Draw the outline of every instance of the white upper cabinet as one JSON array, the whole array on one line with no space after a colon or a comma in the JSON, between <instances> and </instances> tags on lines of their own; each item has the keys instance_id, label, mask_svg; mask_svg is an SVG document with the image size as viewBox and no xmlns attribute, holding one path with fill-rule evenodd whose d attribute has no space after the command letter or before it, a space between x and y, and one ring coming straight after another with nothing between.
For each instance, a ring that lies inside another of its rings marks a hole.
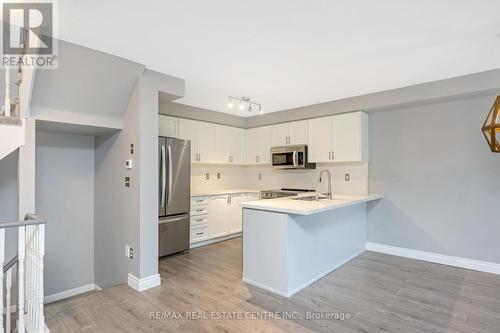
<instances>
[{"instance_id":1,"label":"white upper cabinet","mask_svg":"<svg viewBox=\"0 0 500 333\"><path fill-rule=\"evenodd\" d=\"M331 162L331 152L332 150L331 145L332 117L322 117L308 120L308 160L315 163L322 162Z\"/></svg>"},{"instance_id":2,"label":"white upper cabinet","mask_svg":"<svg viewBox=\"0 0 500 333\"><path fill-rule=\"evenodd\" d=\"M245 131L244 129L220 125L216 125L216 143L215 145L216 149L217 163L232 164L242 164L245 162L246 154L246 142Z\"/></svg>"},{"instance_id":3,"label":"white upper cabinet","mask_svg":"<svg viewBox=\"0 0 500 333\"><path fill-rule=\"evenodd\" d=\"M198 162L197 137L197 122L187 119L179 118L178 125L178 138L192 141L191 142L191 160L193 163Z\"/></svg>"},{"instance_id":4,"label":"white upper cabinet","mask_svg":"<svg viewBox=\"0 0 500 333\"><path fill-rule=\"evenodd\" d=\"M159 115L158 118L159 136L169 137L176 138L178 137L178 125L179 119L175 117L167 116L163 115Z\"/></svg>"},{"instance_id":5,"label":"white upper cabinet","mask_svg":"<svg viewBox=\"0 0 500 333\"><path fill-rule=\"evenodd\" d=\"M191 150L192 162L197 163L216 163L216 150L215 146L216 136L216 129L213 124L179 118L179 138L184 139L191 140Z\"/></svg>"},{"instance_id":6,"label":"white upper cabinet","mask_svg":"<svg viewBox=\"0 0 500 333\"><path fill-rule=\"evenodd\" d=\"M258 158L259 164L271 164L270 154L270 150L273 145L273 135L272 126L265 126L259 128L259 156Z\"/></svg>"},{"instance_id":7,"label":"white upper cabinet","mask_svg":"<svg viewBox=\"0 0 500 333\"><path fill-rule=\"evenodd\" d=\"M309 162L347 162L368 161L368 115L364 112L359 111L331 116L254 128L246 130L239 128L179 118L164 116L159 116L159 132L161 136L177 137L191 140L192 163L243 164L270 164L270 149L274 146L295 145L308 144Z\"/></svg>"},{"instance_id":8,"label":"white upper cabinet","mask_svg":"<svg viewBox=\"0 0 500 333\"><path fill-rule=\"evenodd\" d=\"M284 123L282 124L273 125L272 127L273 137L273 146L284 146L289 144L290 128L289 123Z\"/></svg>"},{"instance_id":9,"label":"white upper cabinet","mask_svg":"<svg viewBox=\"0 0 500 333\"><path fill-rule=\"evenodd\" d=\"M259 164L260 144L260 134L259 136L260 128L251 128L246 131L246 163L254 165L255 164Z\"/></svg>"},{"instance_id":10,"label":"white upper cabinet","mask_svg":"<svg viewBox=\"0 0 500 333\"><path fill-rule=\"evenodd\" d=\"M368 115L363 112L354 112L352 113L341 114L333 116L332 129L332 159L337 162L360 161L368 161Z\"/></svg>"},{"instance_id":11,"label":"white upper cabinet","mask_svg":"<svg viewBox=\"0 0 500 333\"><path fill-rule=\"evenodd\" d=\"M309 129L308 140L309 162L343 162L364 161L368 161L368 115L363 112L353 112L333 116L311 119L308 122Z\"/></svg>"},{"instance_id":12,"label":"white upper cabinet","mask_svg":"<svg viewBox=\"0 0 500 333\"><path fill-rule=\"evenodd\" d=\"M290 131L289 140L289 144L294 145L304 144L304 145L308 144L308 123L307 120L291 122L289 122Z\"/></svg>"},{"instance_id":13,"label":"white upper cabinet","mask_svg":"<svg viewBox=\"0 0 500 333\"><path fill-rule=\"evenodd\" d=\"M249 164L270 164L270 149L273 145L273 131L272 126L265 126L263 127L254 128L246 130L246 145L247 149L246 156L247 154L246 163Z\"/></svg>"},{"instance_id":14,"label":"white upper cabinet","mask_svg":"<svg viewBox=\"0 0 500 333\"><path fill-rule=\"evenodd\" d=\"M308 128L307 119L302 121L298 121L279 124L272 126L273 134L273 146L297 145L298 144L307 144L308 138Z\"/></svg>"}]
</instances>

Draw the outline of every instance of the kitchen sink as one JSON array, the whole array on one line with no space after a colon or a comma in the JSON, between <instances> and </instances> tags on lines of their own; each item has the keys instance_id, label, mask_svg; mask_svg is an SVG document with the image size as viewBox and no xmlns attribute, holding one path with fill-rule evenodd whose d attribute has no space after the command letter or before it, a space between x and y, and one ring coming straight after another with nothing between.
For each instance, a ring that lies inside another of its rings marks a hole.
<instances>
[{"instance_id":1,"label":"kitchen sink","mask_svg":"<svg viewBox=\"0 0 500 333\"><path fill-rule=\"evenodd\" d=\"M291 199L293 200L310 201L316 201L316 196L302 196L300 197L295 197ZM325 196L319 196L318 199L319 200L327 199L327 197Z\"/></svg>"}]
</instances>

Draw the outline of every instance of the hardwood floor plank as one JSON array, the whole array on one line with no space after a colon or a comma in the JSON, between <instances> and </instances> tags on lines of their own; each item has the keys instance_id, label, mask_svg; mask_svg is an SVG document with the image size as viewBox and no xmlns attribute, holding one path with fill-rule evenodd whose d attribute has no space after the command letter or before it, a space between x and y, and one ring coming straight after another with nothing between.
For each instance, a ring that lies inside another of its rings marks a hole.
<instances>
[{"instance_id":1,"label":"hardwood floor plank","mask_svg":"<svg viewBox=\"0 0 500 333\"><path fill-rule=\"evenodd\" d=\"M46 321L51 332L283 332L337 332L341 333L380 332L443 333L447 332L470 333L498 333L500 326L500 276L371 252L366 252L292 297L285 298L246 284L242 283L242 243L241 238L194 249L187 254L173 256L159 260L159 272L162 278L161 286L139 293L124 285L46 305ZM350 315L349 319L304 318L322 313ZM221 319L219 315L234 312L238 314L228 319Z\"/></svg>"}]
</instances>

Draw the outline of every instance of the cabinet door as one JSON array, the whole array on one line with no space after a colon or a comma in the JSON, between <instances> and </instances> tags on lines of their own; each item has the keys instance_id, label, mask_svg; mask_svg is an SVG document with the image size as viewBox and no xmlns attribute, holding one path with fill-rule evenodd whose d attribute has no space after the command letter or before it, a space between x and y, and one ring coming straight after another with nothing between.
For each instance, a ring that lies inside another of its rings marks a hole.
<instances>
[{"instance_id":1,"label":"cabinet door","mask_svg":"<svg viewBox=\"0 0 500 333\"><path fill-rule=\"evenodd\" d=\"M311 162L331 162L332 122L332 117L323 117L321 118L308 119L308 160Z\"/></svg>"},{"instance_id":2,"label":"cabinet door","mask_svg":"<svg viewBox=\"0 0 500 333\"><path fill-rule=\"evenodd\" d=\"M259 153L258 158L259 164L270 164L271 161L270 156L270 150L273 145L273 133L272 126L259 127Z\"/></svg>"},{"instance_id":3,"label":"cabinet door","mask_svg":"<svg viewBox=\"0 0 500 333\"><path fill-rule=\"evenodd\" d=\"M282 124L273 125L272 127L273 131L273 146L284 146L289 144L290 128L289 123L284 123Z\"/></svg>"},{"instance_id":4,"label":"cabinet door","mask_svg":"<svg viewBox=\"0 0 500 333\"><path fill-rule=\"evenodd\" d=\"M169 137L176 138L178 137L178 118L163 115L159 115L158 118L159 136Z\"/></svg>"},{"instance_id":5,"label":"cabinet door","mask_svg":"<svg viewBox=\"0 0 500 333\"><path fill-rule=\"evenodd\" d=\"M251 128L246 131L246 163L251 165L258 164L258 160L260 153L260 128Z\"/></svg>"},{"instance_id":6,"label":"cabinet door","mask_svg":"<svg viewBox=\"0 0 500 333\"><path fill-rule=\"evenodd\" d=\"M216 154L215 163L228 164L230 163L229 157L231 153L231 134L230 127L221 125L216 125L216 133L215 156Z\"/></svg>"},{"instance_id":7,"label":"cabinet door","mask_svg":"<svg viewBox=\"0 0 500 333\"><path fill-rule=\"evenodd\" d=\"M233 130L234 134L234 138L235 138L233 147L232 148L232 163L235 164L244 164L246 160L246 132L244 129L238 128L234 128Z\"/></svg>"},{"instance_id":8,"label":"cabinet door","mask_svg":"<svg viewBox=\"0 0 500 333\"><path fill-rule=\"evenodd\" d=\"M333 116L332 137L332 149L334 156L333 161L337 162L352 161L361 161L361 112L350 113L342 114Z\"/></svg>"},{"instance_id":9,"label":"cabinet door","mask_svg":"<svg viewBox=\"0 0 500 333\"><path fill-rule=\"evenodd\" d=\"M218 196L209 198L208 203L208 230L209 238L214 238L224 236L228 234L227 214L228 206L228 200L227 196Z\"/></svg>"},{"instance_id":10,"label":"cabinet door","mask_svg":"<svg viewBox=\"0 0 500 333\"><path fill-rule=\"evenodd\" d=\"M198 122L198 140L197 145L200 163L216 163L216 125L211 123Z\"/></svg>"},{"instance_id":11,"label":"cabinet door","mask_svg":"<svg viewBox=\"0 0 500 333\"><path fill-rule=\"evenodd\" d=\"M180 139L191 140L191 162L195 163L197 161L196 157L198 152L197 141L197 122L187 119L179 118L178 125L178 135Z\"/></svg>"},{"instance_id":12,"label":"cabinet door","mask_svg":"<svg viewBox=\"0 0 500 333\"><path fill-rule=\"evenodd\" d=\"M244 195L231 195L230 203L228 207L228 225L229 231L228 229L229 234L241 232L242 230L242 207L239 205L246 200Z\"/></svg>"},{"instance_id":13,"label":"cabinet door","mask_svg":"<svg viewBox=\"0 0 500 333\"><path fill-rule=\"evenodd\" d=\"M289 123L290 128L289 143L293 145L306 144L308 144L308 125L307 120L302 120L304 121L297 121Z\"/></svg>"}]
</instances>

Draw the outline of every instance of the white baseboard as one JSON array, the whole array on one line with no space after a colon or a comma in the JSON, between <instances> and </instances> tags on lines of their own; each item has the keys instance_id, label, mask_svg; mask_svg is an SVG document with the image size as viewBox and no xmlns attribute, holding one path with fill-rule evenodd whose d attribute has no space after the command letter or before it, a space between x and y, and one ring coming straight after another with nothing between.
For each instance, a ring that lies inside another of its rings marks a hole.
<instances>
[{"instance_id":1,"label":"white baseboard","mask_svg":"<svg viewBox=\"0 0 500 333\"><path fill-rule=\"evenodd\" d=\"M254 286L259 288L273 293L279 295L283 297L290 297L287 293L262 284L246 278L242 278L242 280L243 282Z\"/></svg>"},{"instance_id":2,"label":"white baseboard","mask_svg":"<svg viewBox=\"0 0 500 333\"><path fill-rule=\"evenodd\" d=\"M128 286L139 292L152 288L156 287L161 285L161 279L159 274L157 274L140 279L135 276L134 275L129 273L128 276L128 280L127 282Z\"/></svg>"},{"instance_id":3,"label":"white baseboard","mask_svg":"<svg viewBox=\"0 0 500 333\"><path fill-rule=\"evenodd\" d=\"M367 242L366 249L369 251L377 252L392 255L435 263L473 270L500 275L500 264L452 256L435 253L392 246L376 243Z\"/></svg>"},{"instance_id":4,"label":"white baseboard","mask_svg":"<svg viewBox=\"0 0 500 333\"><path fill-rule=\"evenodd\" d=\"M45 304L50 303L74 296L91 291L95 290L99 290L101 289L97 284L91 283L93 284L90 284L71 289L54 294L50 295L44 297L44 302Z\"/></svg>"},{"instance_id":5,"label":"white baseboard","mask_svg":"<svg viewBox=\"0 0 500 333\"><path fill-rule=\"evenodd\" d=\"M211 239L204 241L199 242L190 244L190 249L191 249L212 244L215 243L227 240L240 237L242 236L242 232L238 232L240 233L237 233L229 235Z\"/></svg>"},{"instance_id":6,"label":"white baseboard","mask_svg":"<svg viewBox=\"0 0 500 333\"><path fill-rule=\"evenodd\" d=\"M346 259L332 267L306 282L292 290L288 292L282 291L262 284L246 278L242 278L242 281L249 284L254 286L271 292L279 295L283 297L289 298L290 297L319 280L348 262L365 252L365 249L363 249Z\"/></svg>"}]
</instances>

